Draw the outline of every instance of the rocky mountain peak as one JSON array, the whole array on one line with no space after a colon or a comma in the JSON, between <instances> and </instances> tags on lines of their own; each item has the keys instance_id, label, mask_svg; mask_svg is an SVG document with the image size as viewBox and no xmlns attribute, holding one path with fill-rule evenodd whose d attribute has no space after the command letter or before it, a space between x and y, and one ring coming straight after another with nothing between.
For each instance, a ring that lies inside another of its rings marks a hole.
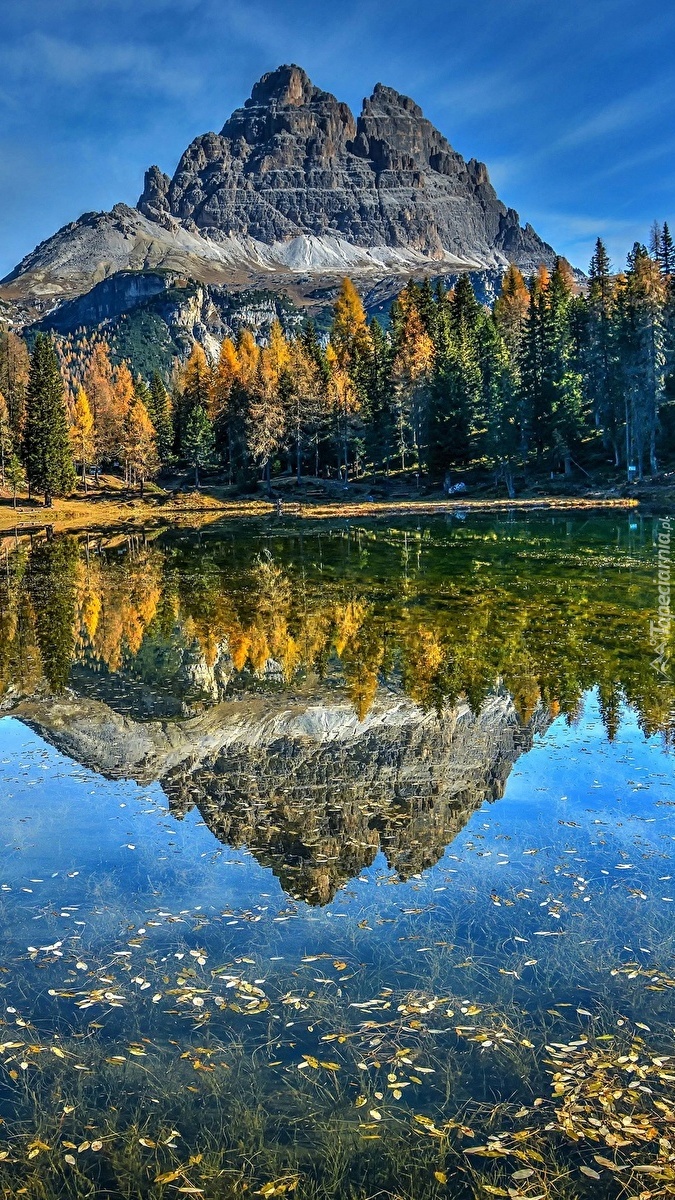
<instances>
[{"instance_id":1,"label":"rocky mountain peak","mask_svg":"<svg viewBox=\"0 0 675 1200\"><path fill-rule=\"evenodd\" d=\"M302 278L313 291L317 275L333 281L347 274L402 278L412 272L439 275L460 270L500 272L512 261L527 273L554 262L554 250L497 198L484 164L472 159L466 162L411 98L379 82L355 119L348 105L313 84L302 67L287 63L260 77L247 101L228 118L220 132L204 132L186 148L171 179L155 165L146 172L144 188L135 210L118 207L69 224L27 256L4 282L9 286L0 299L51 298L78 295L116 271L169 269L203 282L245 284L273 281L277 288L289 277Z\"/></svg>"},{"instance_id":2,"label":"rocky mountain peak","mask_svg":"<svg viewBox=\"0 0 675 1200\"><path fill-rule=\"evenodd\" d=\"M256 105L268 105L275 101L278 105L300 106L310 103L319 90L315 88L305 71L295 64L282 65L275 70L264 74L253 87L250 99L246 102L245 107Z\"/></svg>"},{"instance_id":3,"label":"rocky mountain peak","mask_svg":"<svg viewBox=\"0 0 675 1200\"><path fill-rule=\"evenodd\" d=\"M526 268L553 258L553 251L532 232L521 229L517 214L499 202L483 163L463 160L412 99L379 82L365 102L356 122L348 106L314 85L302 68L291 63L266 74L254 85L250 99L227 120L220 134L209 133L197 138L186 151L170 184L155 168L149 173L138 207L146 217L164 224L169 217L214 240L244 235L269 245L302 237L339 237L356 247L388 247L470 266L496 267L513 260Z\"/></svg>"}]
</instances>

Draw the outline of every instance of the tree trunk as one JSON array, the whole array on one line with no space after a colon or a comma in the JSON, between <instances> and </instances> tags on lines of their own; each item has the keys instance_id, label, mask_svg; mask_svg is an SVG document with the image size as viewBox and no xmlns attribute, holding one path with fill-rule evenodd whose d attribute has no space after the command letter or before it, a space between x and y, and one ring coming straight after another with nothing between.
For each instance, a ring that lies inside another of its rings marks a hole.
<instances>
[{"instance_id":1,"label":"tree trunk","mask_svg":"<svg viewBox=\"0 0 675 1200\"><path fill-rule=\"evenodd\" d=\"M650 471L652 475L656 475L658 472L658 464L656 455L655 436L655 431L653 427L650 433L650 447L649 451L650 461Z\"/></svg>"},{"instance_id":2,"label":"tree trunk","mask_svg":"<svg viewBox=\"0 0 675 1200\"><path fill-rule=\"evenodd\" d=\"M83 459L82 470L82 476L83 488L85 497L88 493L87 474L86 463Z\"/></svg>"},{"instance_id":3,"label":"tree trunk","mask_svg":"<svg viewBox=\"0 0 675 1200\"><path fill-rule=\"evenodd\" d=\"M195 487L197 490L200 486L199 477L199 467L198 463L195 463Z\"/></svg>"},{"instance_id":4,"label":"tree trunk","mask_svg":"<svg viewBox=\"0 0 675 1200\"><path fill-rule=\"evenodd\" d=\"M296 480L299 485L301 482L301 440L298 432L296 439Z\"/></svg>"},{"instance_id":5,"label":"tree trunk","mask_svg":"<svg viewBox=\"0 0 675 1200\"><path fill-rule=\"evenodd\" d=\"M571 456L569 452L564 452L564 473L566 478L571 477L572 471Z\"/></svg>"},{"instance_id":6,"label":"tree trunk","mask_svg":"<svg viewBox=\"0 0 675 1200\"><path fill-rule=\"evenodd\" d=\"M44 498L44 508L51 508L53 505L53 499L50 493L45 493Z\"/></svg>"}]
</instances>

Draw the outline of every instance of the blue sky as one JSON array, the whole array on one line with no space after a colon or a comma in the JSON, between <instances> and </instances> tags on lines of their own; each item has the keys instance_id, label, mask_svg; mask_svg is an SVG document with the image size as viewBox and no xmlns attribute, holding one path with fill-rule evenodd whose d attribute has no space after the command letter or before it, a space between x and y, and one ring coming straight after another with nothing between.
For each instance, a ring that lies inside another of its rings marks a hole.
<instances>
[{"instance_id":1,"label":"blue sky","mask_svg":"<svg viewBox=\"0 0 675 1200\"><path fill-rule=\"evenodd\" d=\"M171 174L190 139L210 129L218 129L263 72L290 60L302 65L316 83L357 109L378 80L414 97L459 152L485 160L499 195L574 264L586 267L596 235L604 236L617 266L635 239L646 240L653 219L675 221L675 6L665 0L434 0L341 0L337 4L290 0L0 0L0 277L38 242L84 211L107 208L118 201L136 203L146 166L156 162Z\"/></svg>"}]
</instances>

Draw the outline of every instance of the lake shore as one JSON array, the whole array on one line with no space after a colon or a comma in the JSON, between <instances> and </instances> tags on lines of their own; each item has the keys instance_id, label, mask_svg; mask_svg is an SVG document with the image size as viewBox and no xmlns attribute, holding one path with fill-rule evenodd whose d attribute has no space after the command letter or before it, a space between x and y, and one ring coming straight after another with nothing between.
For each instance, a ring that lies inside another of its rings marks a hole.
<instances>
[{"instance_id":1,"label":"lake shore","mask_svg":"<svg viewBox=\"0 0 675 1200\"><path fill-rule=\"evenodd\" d=\"M303 500L282 500L280 508L276 502L263 499L219 499L204 492L173 494L153 494L142 499L138 496L100 495L55 500L51 509L35 504L20 503L16 510L7 502L0 507L0 533L26 532L50 526L60 530L95 528L107 526L210 523L221 520L258 519L279 515L296 519L326 520L421 515L429 516L456 512L553 511L628 509L637 507L639 502L636 498L571 497L549 496L520 498L392 499L365 500L360 499L319 502Z\"/></svg>"}]
</instances>

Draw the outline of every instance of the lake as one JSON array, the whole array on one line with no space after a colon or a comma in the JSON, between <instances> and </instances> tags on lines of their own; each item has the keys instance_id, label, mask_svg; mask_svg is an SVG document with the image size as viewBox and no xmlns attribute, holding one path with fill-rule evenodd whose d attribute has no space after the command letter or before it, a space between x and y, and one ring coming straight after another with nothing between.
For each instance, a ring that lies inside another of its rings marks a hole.
<instances>
[{"instance_id":1,"label":"lake","mask_svg":"<svg viewBox=\"0 0 675 1200\"><path fill-rule=\"evenodd\" d=\"M672 750L675 691L667 647L658 659L651 630L659 605L656 544L663 522L630 512L382 520L358 525L276 521L202 528L7 538L0 546L0 939L0 1195L36 1198L235 1197L367 1198L661 1196L675 1193L675 928L675 774Z\"/></svg>"}]
</instances>

